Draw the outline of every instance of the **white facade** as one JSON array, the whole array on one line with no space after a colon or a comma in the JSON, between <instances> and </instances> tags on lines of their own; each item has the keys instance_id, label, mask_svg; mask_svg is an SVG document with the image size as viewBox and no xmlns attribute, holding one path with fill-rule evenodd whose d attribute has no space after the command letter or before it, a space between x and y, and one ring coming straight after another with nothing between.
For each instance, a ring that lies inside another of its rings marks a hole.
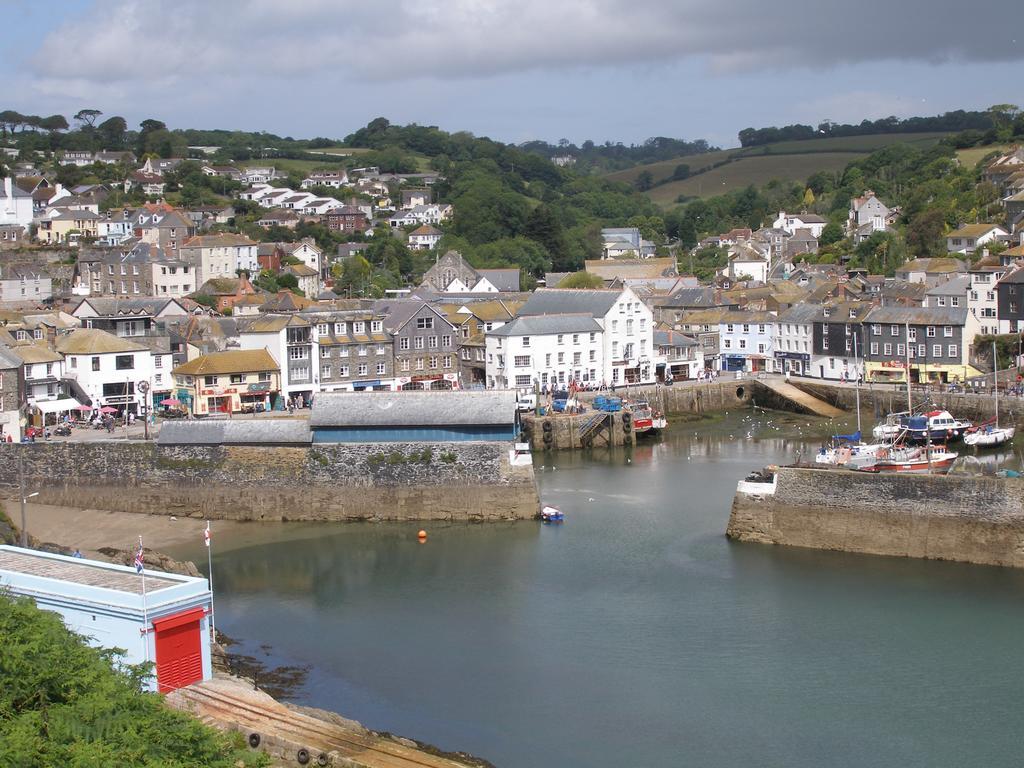
<instances>
[{"instance_id":1,"label":"white facade","mask_svg":"<svg viewBox=\"0 0 1024 768\"><path fill-rule=\"evenodd\" d=\"M151 264L153 295L162 298L179 298L184 297L196 291L199 287L196 281L197 274L195 268L189 264L178 261L164 261Z\"/></svg>"},{"instance_id":2,"label":"white facade","mask_svg":"<svg viewBox=\"0 0 1024 768\"><path fill-rule=\"evenodd\" d=\"M797 229L809 229L814 238L820 238L821 234L827 223L822 217L811 214L788 214L781 210L777 217L772 224L773 228L784 230L791 235L795 234Z\"/></svg>"},{"instance_id":3,"label":"white facade","mask_svg":"<svg viewBox=\"0 0 1024 768\"><path fill-rule=\"evenodd\" d=\"M0 194L0 225L15 225L27 230L33 219L33 201L30 195L14 185L11 176L3 178L2 194Z\"/></svg>"},{"instance_id":4,"label":"white facade","mask_svg":"<svg viewBox=\"0 0 1024 768\"><path fill-rule=\"evenodd\" d=\"M126 342L122 351L101 353L65 354L65 367L66 375L76 380L96 408L107 406L140 414L140 405L148 401L139 390L139 384L144 381L152 388L165 386L169 382L172 359L170 354L152 354L148 348Z\"/></svg>"},{"instance_id":5,"label":"white facade","mask_svg":"<svg viewBox=\"0 0 1024 768\"><path fill-rule=\"evenodd\" d=\"M797 375L810 375L813 346L813 324L810 320L795 322L788 319L783 314L774 326L775 330L774 352L775 360L775 370L781 373L790 372Z\"/></svg>"},{"instance_id":6,"label":"white facade","mask_svg":"<svg viewBox=\"0 0 1024 768\"><path fill-rule=\"evenodd\" d=\"M591 317L575 316L524 318L512 321L485 336L487 388L560 388L572 381L592 384L607 380L605 373L609 367L604 356L604 334L600 327Z\"/></svg>"},{"instance_id":7,"label":"white facade","mask_svg":"<svg viewBox=\"0 0 1024 768\"><path fill-rule=\"evenodd\" d=\"M968 327L976 328L976 332L985 335L999 333L997 290L996 285L1005 272L1005 268L995 270L989 269L969 271L970 284L967 296L968 322ZM963 343L965 347L973 342L973 335L969 338L965 336Z\"/></svg>"},{"instance_id":8,"label":"white facade","mask_svg":"<svg viewBox=\"0 0 1024 768\"><path fill-rule=\"evenodd\" d=\"M720 352L721 370L734 371L740 370L750 372L774 368L775 336L775 319L756 316L745 317L743 313L736 313L737 317L728 321L723 320L719 325L720 335Z\"/></svg>"}]
</instances>

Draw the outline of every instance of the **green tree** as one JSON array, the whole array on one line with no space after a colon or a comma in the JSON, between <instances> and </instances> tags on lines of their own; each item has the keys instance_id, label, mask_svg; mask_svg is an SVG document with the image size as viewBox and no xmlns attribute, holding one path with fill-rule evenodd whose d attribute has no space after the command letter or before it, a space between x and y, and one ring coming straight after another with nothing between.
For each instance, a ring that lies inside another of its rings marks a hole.
<instances>
[{"instance_id":1,"label":"green tree","mask_svg":"<svg viewBox=\"0 0 1024 768\"><path fill-rule=\"evenodd\" d=\"M115 116L104 121L97 126L96 130L102 144L107 148L116 150L124 145L127 131L127 122L123 117Z\"/></svg>"},{"instance_id":2,"label":"green tree","mask_svg":"<svg viewBox=\"0 0 1024 768\"><path fill-rule=\"evenodd\" d=\"M150 673L153 665L126 665L120 652L90 648L82 638L68 631L57 614L39 610L30 600L0 595L0 696L0 765L42 767L132 765L147 768L183 768L200 765L215 768L232 768L238 765L267 765L266 756L243 748L240 736L226 736L202 724L197 718L167 708L160 694L142 693L141 684Z\"/></svg>"},{"instance_id":3,"label":"green tree","mask_svg":"<svg viewBox=\"0 0 1024 768\"><path fill-rule=\"evenodd\" d=\"M640 192L645 192L651 189L654 185L654 181L652 173L648 170L645 170L639 173L634 183L636 189Z\"/></svg>"},{"instance_id":4,"label":"green tree","mask_svg":"<svg viewBox=\"0 0 1024 768\"><path fill-rule=\"evenodd\" d=\"M830 245L843 239L845 235L842 226L831 220L823 229L819 241L819 245L824 246Z\"/></svg>"},{"instance_id":5,"label":"green tree","mask_svg":"<svg viewBox=\"0 0 1024 768\"><path fill-rule=\"evenodd\" d=\"M943 240L945 229L945 217L941 209L935 208L929 208L918 213L911 219L906 230L906 241L911 254L915 257L927 257L943 255L945 251Z\"/></svg>"},{"instance_id":6,"label":"green tree","mask_svg":"<svg viewBox=\"0 0 1024 768\"><path fill-rule=\"evenodd\" d=\"M92 129L97 118L104 113L99 110L86 108L80 110L74 115L73 119L81 123L84 128Z\"/></svg>"},{"instance_id":7,"label":"green tree","mask_svg":"<svg viewBox=\"0 0 1024 768\"><path fill-rule=\"evenodd\" d=\"M557 287L565 289L592 289L604 287L604 280L595 274L583 271L579 271L565 277L558 283Z\"/></svg>"}]
</instances>

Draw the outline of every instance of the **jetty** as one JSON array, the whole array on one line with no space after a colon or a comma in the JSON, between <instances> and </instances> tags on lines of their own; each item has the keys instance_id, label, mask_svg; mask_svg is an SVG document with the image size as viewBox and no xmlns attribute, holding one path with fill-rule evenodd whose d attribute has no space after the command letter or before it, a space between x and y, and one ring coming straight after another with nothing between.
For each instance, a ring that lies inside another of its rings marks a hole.
<instances>
[{"instance_id":1,"label":"jetty","mask_svg":"<svg viewBox=\"0 0 1024 768\"><path fill-rule=\"evenodd\" d=\"M166 702L170 707L192 714L208 725L224 730L241 732L251 748L264 751L279 764L325 766L333 765L354 768L467 768L485 763L465 756L434 754L414 742L369 731L357 723L329 713L287 706L236 678L216 677L210 680L179 689L167 695Z\"/></svg>"},{"instance_id":2,"label":"jetty","mask_svg":"<svg viewBox=\"0 0 1024 768\"><path fill-rule=\"evenodd\" d=\"M838 418L844 415L843 410L781 379L767 378L757 380L757 384L772 393L800 411L827 418Z\"/></svg>"},{"instance_id":3,"label":"jetty","mask_svg":"<svg viewBox=\"0 0 1024 768\"><path fill-rule=\"evenodd\" d=\"M726 535L738 541L915 558L948 560L1024 568L1024 479L961 475L871 474L845 470L798 467L771 468L738 483Z\"/></svg>"}]
</instances>

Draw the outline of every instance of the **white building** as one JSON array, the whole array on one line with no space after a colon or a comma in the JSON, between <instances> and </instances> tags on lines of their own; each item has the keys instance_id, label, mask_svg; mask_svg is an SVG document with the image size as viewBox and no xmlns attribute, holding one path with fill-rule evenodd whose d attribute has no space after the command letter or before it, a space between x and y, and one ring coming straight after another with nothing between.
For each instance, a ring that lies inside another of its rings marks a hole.
<instances>
[{"instance_id":1,"label":"white building","mask_svg":"<svg viewBox=\"0 0 1024 768\"><path fill-rule=\"evenodd\" d=\"M285 254L298 259L308 267L314 270L319 274L323 274L323 269L322 250L317 246L312 238L305 238L295 243L282 243L280 247Z\"/></svg>"},{"instance_id":2,"label":"white building","mask_svg":"<svg viewBox=\"0 0 1024 768\"><path fill-rule=\"evenodd\" d=\"M982 246L994 241L1001 237L1005 237L1009 234L1005 229L999 226L990 224L970 224L959 228L947 235L947 252L953 253L967 254Z\"/></svg>"},{"instance_id":3,"label":"white building","mask_svg":"<svg viewBox=\"0 0 1024 768\"><path fill-rule=\"evenodd\" d=\"M141 413L141 405L148 401L138 386L145 381L149 389L168 382L172 363L172 354L153 353L145 346L95 328L81 328L57 340L57 351L63 354L65 375L75 380L91 401L93 408L112 407L121 412Z\"/></svg>"},{"instance_id":4,"label":"white building","mask_svg":"<svg viewBox=\"0 0 1024 768\"><path fill-rule=\"evenodd\" d=\"M123 661L128 664L153 663L155 675L144 683L149 690L165 693L212 677L210 646L210 616L212 596L206 579L159 572L145 572L145 595L141 575L132 567L0 545L0 586L15 595L31 598L40 609L57 613L70 630L82 636L93 647L125 650Z\"/></svg>"},{"instance_id":5,"label":"white building","mask_svg":"<svg viewBox=\"0 0 1024 768\"><path fill-rule=\"evenodd\" d=\"M30 406L35 406L44 401L56 400L60 395L60 383L64 376L63 368L64 364L64 357L41 344L20 344L9 349L23 361L26 400Z\"/></svg>"},{"instance_id":6,"label":"white building","mask_svg":"<svg viewBox=\"0 0 1024 768\"><path fill-rule=\"evenodd\" d=\"M257 243L242 235L223 233L219 234L194 236L181 245L179 252L179 259L191 265L197 270L196 285L200 285L207 280L222 277L235 277L240 269L254 274L259 271L257 256Z\"/></svg>"},{"instance_id":7,"label":"white building","mask_svg":"<svg viewBox=\"0 0 1024 768\"><path fill-rule=\"evenodd\" d=\"M755 372L774 369L775 333L776 316L766 312L750 312L738 311L729 313L720 321L720 350L721 370Z\"/></svg>"},{"instance_id":8,"label":"white building","mask_svg":"<svg viewBox=\"0 0 1024 768\"><path fill-rule=\"evenodd\" d=\"M12 177L8 176L3 179L2 193L0 193L0 225L15 225L27 230L33 219L33 201L31 195L13 184Z\"/></svg>"},{"instance_id":9,"label":"white building","mask_svg":"<svg viewBox=\"0 0 1024 768\"><path fill-rule=\"evenodd\" d=\"M153 295L162 298L179 298L187 296L198 289L196 268L190 264L179 260L159 260L151 263Z\"/></svg>"},{"instance_id":10,"label":"white building","mask_svg":"<svg viewBox=\"0 0 1024 768\"><path fill-rule=\"evenodd\" d=\"M818 215L805 213L799 214L788 214L784 211L780 211L771 228L782 229L791 235L795 234L797 229L809 229L812 236L816 239L820 238L821 234L827 223L825 219Z\"/></svg>"},{"instance_id":11,"label":"white building","mask_svg":"<svg viewBox=\"0 0 1024 768\"><path fill-rule=\"evenodd\" d=\"M418 205L408 210L398 213L389 220L391 227L401 227L414 224L418 225L427 224L436 225L451 218L453 211L452 206L448 204L432 203L423 205Z\"/></svg>"},{"instance_id":12,"label":"white building","mask_svg":"<svg viewBox=\"0 0 1024 768\"><path fill-rule=\"evenodd\" d=\"M490 389L549 387L565 387L572 381L587 383L606 381L605 373L609 367L605 358L604 331L590 313L518 317L487 333L485 339L487 361L486 366L487 385Z\"/></svg>"},{"instance_id":13,"label":"white building","mask_svg":"<svg viewBox=\"0 0 1024 768\"><path fill-rule=\"evenodd\" d=\"M343 169L338 171L330 171L324 170L311 172L301 183L301 189L307 189L318 186L337 188L348 185L349 182L347 172Z\"/></svg>"},{"instance_id":14,"label":"white building","mask_svg":"<svg viewBox=\"0 0 1024 768\"><path fill-rule=\"evenodd\" d=\"M302 396L307 403L311 396L321 391L319 362L320 356L320 346L309 321L298 316L269 315L255 318L239 329L238 339L240 349L258 350L265 349L271 355L280 367L280 392L286 398Z\"/></svg>"},{"instance_id":15,"label":"white building","mask_svg":"<svg viewBox=\"0 0 1024 768\"><path fill-rule=\"evenodd\" d=\"M800 303L792 306L780 313L774 326L775 332L774 348L775 370L781 373L791 373L795 375L811 375L811 363L813 352L813 330L815 318L820 317L822 309L819 305Z\"/></svg>"},{"instance_id":16,"label":"white building","mask_svg":"<svg viewBox=\"0 0 1024 768\"><path fill-rule=\"evenodd\" d=\"M998 281L1005 275L1009 268L1003 265L998 256L985 256L968 269L970 284L967 296L968 322L965 328L970 328L983 335L999 333L997 286ZM973 343L973 336L967 339L966 334L962 344L966 346Z\"/></svg>"},{"instance_id":17,"label":"white building","mask_svg":"<svg viewBox=\"0 0 1024 768\"><path fill-rule=\"evenodd\" d=\"M603 365L595 370L596 384L654 383L656 376L653 335L654 327L652 312L628 286L620 291L603 289L588 290L540 289L534 292L518 313L518 317L572 315L588 315L594 319L602 330L601 338ZM593 381L586 366L588 381Z\"/></svg>"}]
</instances>

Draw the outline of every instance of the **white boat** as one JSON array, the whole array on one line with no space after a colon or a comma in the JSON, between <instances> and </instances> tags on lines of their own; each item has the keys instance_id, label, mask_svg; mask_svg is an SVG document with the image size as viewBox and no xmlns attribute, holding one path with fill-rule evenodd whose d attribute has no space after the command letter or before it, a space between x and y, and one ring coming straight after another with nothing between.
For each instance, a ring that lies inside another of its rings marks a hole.
<instances>
[{"instance_id":1,"label":"white boat","mask_svg":"<svg viewBox=\"0 0 1024 768\"><path fill-rule=\"evenodd\" d=\"M876 425L872 431L872 436L879 441L894 441L904 430L903 419L912 415L908 410L904 412L895 412L888 415L884 423Z\"/></svg>"},{"instance_id":2,"label":"white boat","mask_svg":"<svg viewBox=\"0 0 1024 768\"><path fill-rule=\"evenodd\" d=\"M994 425L979 426L975 431L967 432L963 438L965 444L978 447L993 447L1003 445L1009 442L1013 439L1015 432L1015 427L1001 427Z\"/></svg>"},{"instance_id":3,"label":"white boat","mask_svg":"<svg viewBox=\"0 0 1024 768\"><path fill-rule=\"evenodd\" d=\"M948 450L943 446L909 446L892 448L886 451L881 451L873 457L865 457L860 461L850 463L848 467L855 470L876 473L935 474L944 474L948 473L959 454Z\"/></svg>"},{"instance_id":4,"label":"white boat","mask_svg":"<svg viewBox=\"0 0 1024 768\"><path fill-rule=\"evenodd\" d=\"M873 457L880 451L892 447L890 442L881 442L868 444L861 441L861 433L858 431L850 435L833 435L833 442L829 445L822 447L815 456L815 463L832 466L845 466L852 461L865 457Z\"/></svg>"},{"instance_id":5,"label":"white boat","mask_svg":"<svg viewBox=\"0 0 1024 768\"><path fill-rule=\"evenodd\" d=\"M963 438L966 445L978 447L993 447L1003 445L1011 441L1015 433L1015 427L999 427L998 373L998 361L995 342L993 342L994 391L995 409L995 416L992 422L984 423L973 428L964 433Z\"/></svg>"}]
</instances>

